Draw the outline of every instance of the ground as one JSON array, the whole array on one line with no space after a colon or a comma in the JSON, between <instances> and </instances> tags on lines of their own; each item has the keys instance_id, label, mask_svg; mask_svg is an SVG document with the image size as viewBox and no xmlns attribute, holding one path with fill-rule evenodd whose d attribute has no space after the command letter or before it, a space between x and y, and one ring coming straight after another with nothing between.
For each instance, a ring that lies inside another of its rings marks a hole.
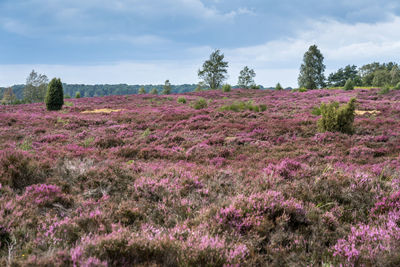
<instances>
[{"instance_id":1,"label":"ground","mask_svg":"<svg viewBox=\"0 0 400 267\"><path fill-rule=\"evenodd\" d=\"M190 266L206 266L239 265L243 266L340 264L349 265L397 265L400 260L400 90L381 95L378 89L353 91L333 90L316 90L305 92L258 90L209 91L170 96L138 95L69 99L61 111L47 112L43 104L0 106L0 265L129 266L133 265ZM358 100L353 135L318 132L317 121L320 117L312 111L323 102L337 101L344 105L352 96ZM196 109L196 102L203 97L208 106ZM177 103L178 97L186 97L187 103Z\"/></svg>"}]
</instances>

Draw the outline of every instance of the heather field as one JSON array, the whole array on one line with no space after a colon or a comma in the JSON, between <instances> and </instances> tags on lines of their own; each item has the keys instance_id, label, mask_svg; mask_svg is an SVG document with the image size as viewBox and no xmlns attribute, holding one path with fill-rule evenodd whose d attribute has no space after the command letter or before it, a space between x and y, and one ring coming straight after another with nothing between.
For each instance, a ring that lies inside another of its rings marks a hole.
<instances>
[{"instance_id":1,"label":"heather field","mask_svg":"<svg viewBox=\"0 0 400 267\"><path fill-rule=\"evenodd\" d=\"M379 94L379 89L334 90L315 90L304 92L261 90L235 90L225 93L216 90L168 96L137 95L74 99L68 100L61 111L46 111L44 104L0 106L0 266L316 266L354 266L400 266L400 90ZM353 96L358 100L353 135L318 131L317 124L319 117L315 108L323 102L337 101L346 104Z\"/></svg>"}]
</instances>

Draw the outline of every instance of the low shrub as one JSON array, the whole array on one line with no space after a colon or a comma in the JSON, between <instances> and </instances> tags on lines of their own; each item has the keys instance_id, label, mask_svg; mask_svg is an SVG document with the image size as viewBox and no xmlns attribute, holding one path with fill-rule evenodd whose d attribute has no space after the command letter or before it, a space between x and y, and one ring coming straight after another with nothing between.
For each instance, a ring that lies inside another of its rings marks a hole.
<instances>
[{"instance_id":1,"label":"low shrub","mask_svg":"<svg viewBox=\"0 0 400 267\"><path fill-rule=\"evenodd\" d=\"M344 88L343 89L347 91L352 90L354 90L354 84L352 80L350 79L348 79L345 84Z\"/></svg>"},{"instance_id":2,"label":"low shrub","mask_svg":"<svg viewBox=\"0 0 400 267\"><path fill-rule=\"evenodd\" d=\"M256 112L262 112L266 110L267 108L265 104L255 105L254 105L252 101L246 101L248 102L241 101L237 101L229 105L225 105L220 108L220 111L232 111L237 112L241 111L248 110Z\"/></svg>"},{"instance_id":3,"label":"low shrub","mask_svg":"<svg viewBox=\"0 0 400 267\"><path fill-rule=\"evenodd\" d=\"M77 93L76 91L75 98L81 98L81 95L79 91Z\"/></svg>"},{"instance_id":4,"label":"low shrub","mask_svg":"<svg viewBox=\"0 0 400 267\"><path fill-rule=\"evenodd\" d=\"M390 92L390 87L388 86L384 86L386 87L382 87L379 91L379 92L377 93L381 95L386 94Z\"/></svg>"},{"instance_id":5,"label":"low shrub","mask_svg":"<svg viewBox=\"0 0 400 267\"><path fill-rule=\"evenodd\" d=\"M230 92L231 90L231 85L227 84L224 84L222 87L222 91L225 92Z\"/></svg>"},{"instance_id":6,"label":"low shrub","mask_svg":"<svg viewBox=\"0 0 400 267\"><path fill-rule=\"evenodd\" d=\"M318 121L318 128L320 132L340 132L348 134L352 134L354 130L353 125L355 114L355 105L356 99L352 98L347 104L340 107L338 102L333 102L329 104L322 103L320 107L322 117Z\"/></svg>"},{"instance_id":7,"label":"low shrub","mask_svg":"<svg viewBox=\"0 0 400 267\"><path fill-rule=\"evenodd\" d=\"M193 104L193 108L198 109L203 109L208 107L208 103L207 103L206 99L202 98L200 98Z\"/></svg>"},{"instance_id":8,"label":"low shrub","mask_svg":"<svg viewBox=\"0 0 400 267\"><path fill-rule=\"evenodd\" d=\"M177 102L178 103L185 104L187 101L185 97L178 97Z\"/></svg>"},{"instance_id":9,"label":"low shrub","mask_svg":"<svg viewBox=\"0 0 400 267\"><path fill-rule=\"evenodd\" d=\"M394 90L400 90L400 82L398 83L397 84L393 89Z\"/></svg>"},{"instance_id":10,"label":"low shrub","mask_svg":"<svg viewBox=\"0 0 400 267\"><path fill-rule=\"evenodd\" d=\"M37 183L43 180L43 178L39 170L40 169L35 162L28 153L23 152L19 151L10 150L6 150L0 153L0 183L8 185L13 189L17 190L21 190L27 186Z\"/></svg>"}]
</instances>

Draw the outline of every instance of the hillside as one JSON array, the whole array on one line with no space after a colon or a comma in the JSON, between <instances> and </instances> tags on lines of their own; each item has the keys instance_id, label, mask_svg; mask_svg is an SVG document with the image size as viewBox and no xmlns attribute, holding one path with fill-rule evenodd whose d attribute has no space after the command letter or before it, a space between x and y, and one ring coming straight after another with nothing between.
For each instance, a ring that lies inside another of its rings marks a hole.
<instances>
[{"instance_id":1,"label":"hillside","mask_svg":"<svg viewBox=\"0 0 400 267\"><path fill-rule=\"evenodd\" d=\"M349 91L337 90L314 90L306 92L255 90L210 91L164 96L138 95L69 99L61 112L48 112L42 104L0 106L0 265L5 267L9 260L16 265L113 266L151 265L160 266L222 266L226 264L250 266L276 265L280 266L334 264L398 265L400 255L400 90L378 95L378 89ZM358 101L353 135L338 133L319 133L317 128L318 115L313 115L312 110L323 102L337 101L343 104L354 96ZM194 109L199 98L205 98L208 107ZM236 111L227 108L234 102Z\"/></svg>"}]
</instances>

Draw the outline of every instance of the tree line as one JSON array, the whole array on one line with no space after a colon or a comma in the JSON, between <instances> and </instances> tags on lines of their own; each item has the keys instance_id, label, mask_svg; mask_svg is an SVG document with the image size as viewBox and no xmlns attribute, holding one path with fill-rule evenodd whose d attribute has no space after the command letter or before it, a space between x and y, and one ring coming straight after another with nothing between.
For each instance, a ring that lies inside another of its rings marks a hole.
<instances>
[{"instance_id":1,"label":"tree line","mask_svg":"<svg viewBox=\"0 0 400 267\"><path fill-rule=\"evenodd\" d=\"M314 89L328 87L342 87L349 83L353 86L378 87L396 87L400 88L400 66L395 62L383 63L375 62L358 67L355 65L348 65L341 68L325 77L325 70L324 57L316 45L311 45L304 55L298 79L299 88ZM168 79L163 85L137 85L117 84L111 85L105 84L95 85L73 84L63 84L63 94L65 98L76 97L90 97L114 95L141 94L160 94L183 93L208 89L216 89L221 88L225 91L230 90L231 86L223 83L227 78L229 63L224 60L224 55L221 51L217 49L210 54L209 59L204 62L202 66L198 71L198 76L201 81L197 84L172 85ZM1 104L35 103L44 101L49 79L43 74L39 74L33 70L27 78L25 85L16 85L9 88L0 88ZM239 75L237 85L232 88L259 89L264 89L264 87L255 83L254 79L256 75L255 71L247 66L244 66ZM280 90L284 89L279 82L275 87L269 88Z\"/></svg>"}]
</instances>

